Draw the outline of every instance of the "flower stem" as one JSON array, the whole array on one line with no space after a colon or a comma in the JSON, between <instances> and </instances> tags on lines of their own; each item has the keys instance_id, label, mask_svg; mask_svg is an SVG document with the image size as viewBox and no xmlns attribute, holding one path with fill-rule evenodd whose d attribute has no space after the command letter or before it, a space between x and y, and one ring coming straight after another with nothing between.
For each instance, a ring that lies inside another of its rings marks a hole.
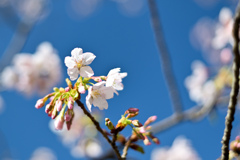
<instances>
[{"instance_id":1,"label":"flower stem","mask_svg":"<svg viewBox=\"0 0 240 160\"><path fill-rule=\"evenodd\" d=\"M81 101L77 100L76 101L76 102L83 111L84 113L85 114L89 117L95 126L97 130L101 133L111 146L113 149L116 155L119 160L122 160L121 156L115 143L112 143L112 142L104 132L100 126L98 122L99 121L95 121L97 120L88 112L84 106L84 105Z\"/></svg>"},{"instance_id":2,"label":"flower stem","mask_svg":"<svg viewBox=\"0 0 240 160\"><path fill-rule=\"evenodd\" d=\"M122 156L123 160L127 159L126 158L128 149L131 143L131 136L126 143L123 149L123 153Z\"/></svg>"}]
</instances>

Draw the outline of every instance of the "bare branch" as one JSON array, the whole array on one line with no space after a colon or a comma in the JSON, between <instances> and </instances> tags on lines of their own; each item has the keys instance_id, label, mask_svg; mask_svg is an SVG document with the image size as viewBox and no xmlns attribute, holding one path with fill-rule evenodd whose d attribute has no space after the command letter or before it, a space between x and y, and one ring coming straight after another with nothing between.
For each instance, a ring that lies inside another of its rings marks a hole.
<instances>
[{"instance_id":1,"label":"bare branch","mask_svg":"<svg viewBox=\"0 0 240 160\"><path fill-rule=\"evenodd\" d=\"M94 117L85 109L84 105L81 101L77 100L76 103L80 106L84 113L86 115L90 118L93 123L98 131L101 133L111 146L113 149L116 155L119 160L122 160L121 156L115 143L112 143L112 142L104 132L100 126L98 122L99 121L96 121Z\"/></svg>"},{"instance_id":2,"label":"bare branch","mask_svg":"<svg viewBox=\"0 0 240 160\"><path fill-rule=\"evenodd\" d=\"M221 160L228 160L229 158L229 142L231 134L232 127L232 123L234 119L235 107L237 102L237 98L239 90L239 69L240 65L239 46L239 41L240 41L239 37L239 33L240 13L240 1L239 3L236 12L235 19L234 17L233 32L234 43L233 50L234 58L233 67L234 77L232 85L232 91L231 89L230 99L228 107L228 110L225 122L225 126L224 133L222 140L222 153Z\"/></svg>"},{"instance_id":3,"label":"bare branch","mask_svg":"<svg viewBox=\"0 0 240 160\"><path fill-rule=\"evenodd\" d=\"M149 9L151 14L151 19L154 31L158 49L161 52L159 52L161 64L162 64L162 69L165 77L165 81L166 81L170 96L174 111L174 112L179 113L181 113L183 109L179 91L177 86L176 79L173 73L174 73L171 64L171 60L170 56L164 36L161 25L160 18L155 0L148 0Z\"/></svg>"}]
</instances>

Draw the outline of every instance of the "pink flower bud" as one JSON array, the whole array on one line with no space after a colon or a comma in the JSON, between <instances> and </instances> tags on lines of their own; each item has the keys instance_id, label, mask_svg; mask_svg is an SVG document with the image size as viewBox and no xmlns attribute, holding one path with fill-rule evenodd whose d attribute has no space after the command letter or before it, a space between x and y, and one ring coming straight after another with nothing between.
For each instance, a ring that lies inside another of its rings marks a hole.
<instances>
[{"instance_id":1,"label":"pink flower bud","mask_svg":"<svg viewBox=\"0 0 240 160\"><path fill-rule=\"evenodd\" d=\"M65 117L64 118L66 122L70 121L71 117L73 116L71 115L69 110L67 110L65 114Z\"/></svg>"},{"instance_id":2,"label":"pink flower bud","mask_svg":"<svg viewBox=\"0 0 240 160\"><path fill-rule=\"evenodd\" d=\"M145 139L143 141L145 145L151 145L151 143L147 137L145 135Z\"/></svg>"},{"instance_id":3,"label":"pink flower bud","mask_svg":"<svg viewBox=\"0 0 240 160\"><path fill-rule=\"evenodd\" d=\"M67 86L65 89L65 92L69 92L70 90L69 86L68 88Z\"/></svg>"},{"instance_id":4,"label":"pink flower bud","mask_svg":"<svg viewBox=\"0 0 240 160\"><path fill-rule=\"evenodd\" d=\"M56 105L55 106L58 112L61 111L62 107L62 101L59 99L56 103Z\"/></svg>"},{"instance_id":5,"label":"pink flower bud","mask_svg":"<svg viewBox=\"0 0 240 160\"><path fill-rule=\"evenodd\" d=\"M43 99L39 99L36 103L35 108L37 108L38 109L43 107L44 106L44 102Z\"/></svg>"},{"instance_id":6,"label":"pink flower bud","mask_svg":"<svg viewBox=\"0 0 240 160\"><path fill-rule=\"evenodd\" d=\"M60 115L58 115L54 122L55 129L58 130L62 130L64 122L64 118Z\"/></svg>"},{"instance_id":7,"label":"pink flower bud","mask_svg":"<svg viewBox=\"0 0 240 160\"><path fill-rule=\"evenodd\" d=\"M68 109L73 109L74 104L73 99L70 95L68 102Z\"/></svg>"},{"instance_id":8,"label":"pink flower bud","mask_svg":"<svg viewBox=\"0 0 240 160\"><path fill-rule=\"evenodd\" d=\"M50 104L47 104L45 108L45 111L48 115L48 113L52 108Z\"/></svg>"},{"instance_id":9,"label":"pink flower bud","mask_svg":"<svg viewBox=\"0 0 240 160\"><path fill-rule=\"evenodd\" d=\"M51 118L54 119L55 119L58 113L56 108L55 106L51 114Z\"/></svg>"},{"instance_id":10,"label":"pink flower bud","mask_svg":"<svg viewBox=\"0 0 240 160\"><path fill-rule=\"evenodd\" d=\"M93 77L93 76L90 78L97 82L102 82L102 81L101 77Z\"/></svg>"},{"instance_id":11,"label":"pink flower bud","mask_svg":"<svg viewBox=\"0 0 240 160\"><path fill-rule=\"evenodd\" d=\"M80 85L78 89L79 93L84 94L85 94L86 91L84 86Z\"/></svg>"},{"instance_id":12,"label":"pink flower bud","mask_svg":"<svg viewBox=\"0 0 240 160\"><path fill-rule=\"evenodd\" d=\"M147 121L146 121L144 125L146 126L153 122L157 119L157 116L152 116L150 117L149 117Z\"/></svg>"}]
</instances>

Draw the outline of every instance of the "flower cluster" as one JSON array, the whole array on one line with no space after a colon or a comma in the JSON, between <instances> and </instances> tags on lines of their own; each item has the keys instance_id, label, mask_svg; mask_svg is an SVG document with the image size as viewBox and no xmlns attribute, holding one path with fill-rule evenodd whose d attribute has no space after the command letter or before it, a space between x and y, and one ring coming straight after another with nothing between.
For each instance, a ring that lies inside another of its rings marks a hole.
<instances>
[{"instance_id":1,"label":"flower cluster","mask_svg":"<svg viewBox=\"0 0 240 160\"><path fill-rule=\"evenodd\" d=\"M124 145L127 143L127 139L122 135L120 133L126 126L130 126L132 129L132 134L128 140L132 141L131 142L129 146L131 148L142 153L144 153L144 152L143 148L135 143L136 142L139 140L143 140L143 143L146 145L150 145L151 143L149 139L151 139L154 143L159 144L160 144L160 141L149 131L151 128L152 127L148 125L150 124L156 120L157 118L158 117L154 116L149 117L143 125L139 122L139 120L133 120L129 119L132 118L138 115L139 111L139 109L135 108L128 108L130 109L126 110L124 114L118 122L116 126L115 127L108 117L105 120L105 124L108 128L110 131L110 133L106 132L108 136L112 136L116 135L117 139L116 140L120 142L120 143Z\"/></svg>"},{"instance_id":2,"label":"flower cluster","mask_svg":"<svg viewBox=\"0 0 240 160\"><path fill-rule=\"evenodd\" d=\"M108 104L106 100L109 99L113 98L114 94L114 93L118 94L117 90L123 90L122 78L126 77L128 73L120 73L120 68L111 69L107 76L97 76L99 77L93 76L95 74L90 66L87 66L92 63L96 56L92 53L89 52L83 53L83 50L80 48L74 48L71 53L71 57L69 57L69 56L65 58L65 63L68 68L67 72L70 77L71 80L75 80L78 78L77 82L76 83L78 87L78 91L80 94L84 94L88 89L88 94L86 97L86 104L90 112L91 110L92 104L102 110L108 108ZM90 80L97 82L98 83L93 84Z\"/></svg>"},{"instance_id":3,"label":"flower cluster","mask_svg":"<svg viewBox=\"0 0 240 160\"><path fill-rule=\"evenodd\" d=\"M94 74L92 68L88 65L92 63L96 56L92 53L88 52L84 54L81 48L74 48L71 53L71 57L67 56L65 59L65 63L68 68L67 72L71 80L77 80L73 86L71 81L67 78L66 80L68 87L64 88L54 88L54 92L47 95L43 98L37 101L35 106L37 109L41 108L45 105L46 101L50 99L50 102L46 106L45 111L52 119L56 118L55 123L55 128L60 131L63 127L65 121L68 129L70 129L74 115L73 107L75 101L81 98L80 94L85 94L86 91L88 91L88 95L86 97L86 104L90 112L93 105L101 110L108 108L108 104L106 100L114 97L114 93L118 94L117 90L123 90L122 78L126 77L128 73L120 73L120 68L111 69L107 76L93 76Z\"/></svg>"},{"instance_id":4,"label":"flower cluster","mask_svg":"<svg viewBox=\"0 0 240 160\"><path fill-rule=\"evenodd\" d=\"M60 59L56 51L49 42L42 42L38 47L34 54L26 53L17 54L13 59L13 65L8 67L4 68L0 76L0 80L1 84L4 88L11 89L15 89L15 88L19 91L29 95L33 94L34 90L40 94L45 94L60 80L61 76L61 68Z\"/></svg>"}]
</instances>

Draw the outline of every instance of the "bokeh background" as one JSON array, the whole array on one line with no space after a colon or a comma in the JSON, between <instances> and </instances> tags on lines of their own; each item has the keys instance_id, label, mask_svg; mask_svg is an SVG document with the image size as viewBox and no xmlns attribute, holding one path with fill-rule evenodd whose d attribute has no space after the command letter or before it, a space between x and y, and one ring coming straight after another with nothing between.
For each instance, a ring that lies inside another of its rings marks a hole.
<instances>
[{"instance_id":1,"label":"bokeh background","mask_svg":"<svg viewBox=\"0 0 240 160\"><path fill-rule=\"evenodd\" d=\"M41 2L45 4L43 11L40 16L34 17L34 10L28 9L37 5L26 5L24 9L22 4L15 1L1 0L0 5L1 16L0 21L0 53L3 58L16 31L19 21L25 18L31 27L30 31L27 35L26 41L20 38L25 44L19 53L34 53L39 44L46 41L50 42L60 57L60 66L55 70L61 70L59 81L55 86L66 86L64 79L68 77L66 67L64 63L64 58L70 55L72 49L76 47L82 47L84 52L92 52L97 56L91 65L96 75L106 75L111 68L120 67L122 72L127 72L128 76L123 80L124 90L119 92L120 94L109 101L109 109L99 112L103 117L107 117L116 123L125 110L131 107L140 108L138 119L143 122L151 115L157 115L159 121L171 115L173 111L171 102L161 68L160 58L156 44L151 22L147 0L64 0ZM15 90L2 89L0 94L3 102L0 117L0 159L8 158L19 160L30 159L34 151L41 146L51 149L57 159L66 159L70 160L79 159L71 155L70 149L62 144L61 139L49 127L50 118L44 113L44 109L37 110L34 106L37 100L44 95L34 92L29 95ZM174 71L185 110L197 104L189 98L188 91L184 84L186 77L192 74L191 65L194 60L199 60L207 65L212 65L210 58L200 49L193 46L190 39L193 28L201 18L206 17L217 23L220 10L224 7L228 7L233 13L236 7L236 1L219 0L203 1L198 0L194 1L189 0L185 1L172 0L170 1L158 1L157 5L160 15L164 33L171 57ZM153 144L145 147L145 154L130 150L128 156L137 159L151 159L152 150L163 147L171 146L175 138L181 135L188 139L200 158L206 160L217 159L221 153L221 139L223 135L226 107L218 110L212 115L193 122L184 122L156 135L161 141L160 145ZM239 134L239 112L235 117L232 139ZM11 17L10 10L5 8L10 5L18 14L16 19ZM105 143L104 149L111 148ZM85 102L84 95L81 102ZM9 60L8 65L13 64ZM93 109L97 111L98 107ZM100 123L104 127L104 123Z\"/></svg>"}]
</instances>

